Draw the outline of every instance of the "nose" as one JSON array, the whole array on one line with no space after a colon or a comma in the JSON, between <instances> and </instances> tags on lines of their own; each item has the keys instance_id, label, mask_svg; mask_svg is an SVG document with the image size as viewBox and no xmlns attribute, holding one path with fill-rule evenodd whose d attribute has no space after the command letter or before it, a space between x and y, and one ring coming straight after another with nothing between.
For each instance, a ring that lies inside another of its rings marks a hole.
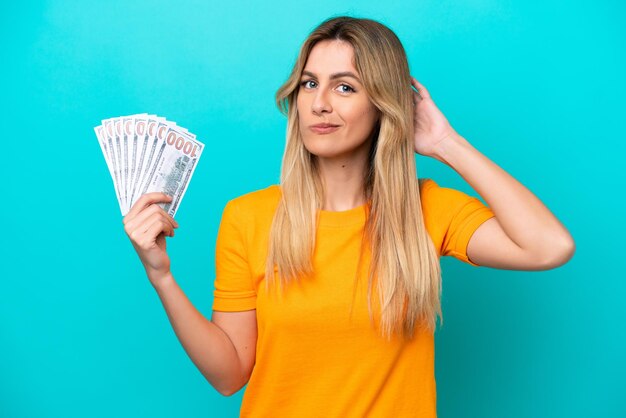
<instances>
[{"instance_id":1,"label":"nose","mask_svg":"<svg viewBox=\"0 0 626 418\"><path fill-rule=\"evenodd\" d=\"M328 98L325 91L322 89L318 89L313 100L312 105L312 112L317 115L321 115L323 113L328 113L332 112L332 107Z\"/></svg>"}]
</instances>

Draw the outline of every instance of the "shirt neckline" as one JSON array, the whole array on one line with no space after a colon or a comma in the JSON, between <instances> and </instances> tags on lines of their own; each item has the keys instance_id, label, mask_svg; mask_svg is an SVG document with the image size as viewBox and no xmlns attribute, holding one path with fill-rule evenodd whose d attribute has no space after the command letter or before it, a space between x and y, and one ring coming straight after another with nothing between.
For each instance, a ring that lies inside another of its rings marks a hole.
<instances>
[{"instance_id":1,"label":"shirt neckline","mask_svg":"<svg viewBox=\"0 0 626 418\"><path fill-rule=\"evenodd\" d=\"M354 208L343 211L332 211L319 209L317 210L318 226L331 227L339 227L359 225L364 225L367 218L367 214L371 200ZM279 192L279 194L282 194L282 190L279 184L274 185Z\"/></svg>"},{"instance_id":2,"label":"shirt neckline","mask_svg":"<svg viewBox=\"0 0 626 418\"><path fill-rule=\"evenodd\" d=\"M317 212L318 216L318 226L327 226L336 227L356 225L363 225L365 222L367 209L369 202L367 202L354 208L342 211L331 211L319 209Z\"/></svg>"}]
</instances>

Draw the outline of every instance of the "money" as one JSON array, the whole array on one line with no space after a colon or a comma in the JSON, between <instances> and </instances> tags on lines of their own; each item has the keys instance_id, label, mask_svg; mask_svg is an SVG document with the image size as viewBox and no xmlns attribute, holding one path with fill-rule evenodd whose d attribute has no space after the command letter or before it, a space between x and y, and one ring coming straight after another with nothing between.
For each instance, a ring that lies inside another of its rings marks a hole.
<instances>
[{"instance_id":1,"label":"money","mask_svg":"<svg viewBox=\"0 0 626 418\"><path fill-rule=\"evenodd\" d=\"M159 204L170 216L174 217L184 196L203 150L204 144L197 140L195 135L175 123L158 116L144 113L103 120L94 130L114 185L116 195L121 212L124 217L142 194L153 192L161 192L172 196L172 202Z\"/></svg>"}]
</instances>

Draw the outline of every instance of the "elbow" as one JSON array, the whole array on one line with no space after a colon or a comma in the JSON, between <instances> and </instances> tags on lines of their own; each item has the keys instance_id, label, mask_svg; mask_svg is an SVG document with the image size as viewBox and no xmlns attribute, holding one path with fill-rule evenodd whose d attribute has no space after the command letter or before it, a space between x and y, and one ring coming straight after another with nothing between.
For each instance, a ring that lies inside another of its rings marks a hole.
<instances>
[{"instance_id":1,"label":"elbow","mask_svg":"<svg viewBox=\"0 0 626 418\"><path fill-rule=\"evenodd\" d=\"M218 387L214 386L217 391L222 395L226 397L229 397L239 392L247 383L247 379L245 379L243 383L239 383L235 385L225 386Z\"/></svg>"},{"instance_id":2,"label":"elbow","mask_svg":"<svg viewBox=\"0 0 626 418\"><path fill-rule=\"evenodd\" d=\"M236 387L238 388L233 387L229 387L219 388L215 388L222 396L227 397L229 397L233 395L238 392L241 388L242 387Z\"/></svg>"},{"instance_id":3,"label":"elbow","mask_svg":"<svg viewBox=\"0 0 626 418\"><path fill-rule=\"evenodd\" d=\"M243 372L228 374L228 378L221 380L215 383L207 378L207 380L221 395L225 397L229 397L239 392L242 388L246 386L250 378L251 372L247 374Z\"/></svg>"},{"instance_id":4,"label":"elbow","mask_svg":"<svg viewBox=\"0 0 626 418\"><path fill-rule=\"evenodd\" d=\"M567 263L573 256L576 250L576 245L570 234L567 237L558 241L558 244L553 245L552 250L547 255L543 257L543 261L542 265L545 270L557 268Z\"/></svg>"},{"instance_id":5,"label":"elbow","mask_svg":"<svg viewBox=\"0 0 626 418\"><path fill-rule=\"evenodd\" d=\"M238 392L238 390L220 390L219 392L222 396L227 397L229 397Z\"/></svg>"}]
</instances>

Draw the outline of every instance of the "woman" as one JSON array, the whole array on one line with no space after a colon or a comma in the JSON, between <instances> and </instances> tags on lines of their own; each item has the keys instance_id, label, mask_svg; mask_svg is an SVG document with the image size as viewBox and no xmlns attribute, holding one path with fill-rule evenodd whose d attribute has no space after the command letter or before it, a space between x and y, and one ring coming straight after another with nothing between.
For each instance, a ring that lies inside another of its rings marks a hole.
<instances>
[{"instance_id":1,"label":"woman","mask_svg":"<svg viewBox=\"0 0 626 418\"><path fill-rule=\"evenodd\" d=\"M544 270L564 264L575 252L572 237L548 209L526 188L473 147L452 128L423 85L410 76L404 49L392 30L372 20L338 17L325 21L305 40L289 80L277 91L277 102L288 117L287 142L280 183L230 200L224 210L216 247L216 278L212 321L206 320L191 304L173 278L165 248L165 236L173 236L178 224L157 205L170 199L156 192L143 196L124 219L125 229L137 251L185 350L209 382L222 394L231 395L247 384L240 415L288 417L437 416L434 371L434 332L437 316L441 317L440 300L441 279L439 256L451 255L470 264L503 269ZM487 202L438 185L431 179L417 179L413 152L439 160L456 170Z\"/></svg>"}]
</instances>

